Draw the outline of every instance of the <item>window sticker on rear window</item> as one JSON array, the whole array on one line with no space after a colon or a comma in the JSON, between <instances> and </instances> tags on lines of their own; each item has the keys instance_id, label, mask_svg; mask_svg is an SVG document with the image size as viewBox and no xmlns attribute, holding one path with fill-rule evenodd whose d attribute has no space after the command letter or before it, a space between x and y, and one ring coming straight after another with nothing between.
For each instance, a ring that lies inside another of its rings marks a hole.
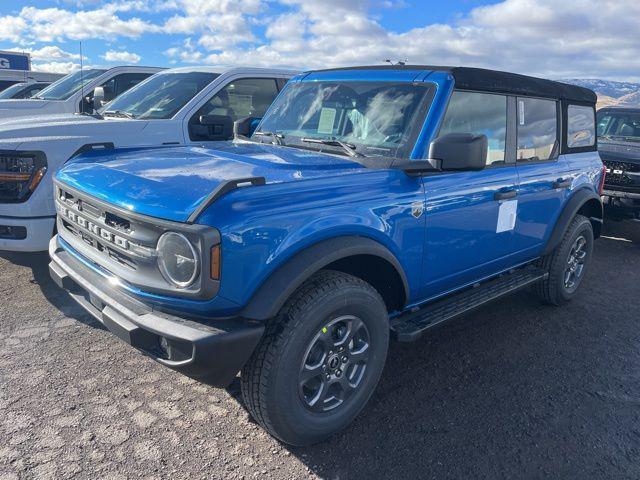
<instances>
[{"instance_id":1,"label":"window sticker on rear window","mask_svg":"<svg viewBox=\"0 0 640 480\"><path fill-rule=\"evenodd\" d=\"M320 117L317 129L317 132L321 134L333 134L334 125L336 114L336 109L330 108L322 108L320 113Z\"/></svg>"}]
</instances>

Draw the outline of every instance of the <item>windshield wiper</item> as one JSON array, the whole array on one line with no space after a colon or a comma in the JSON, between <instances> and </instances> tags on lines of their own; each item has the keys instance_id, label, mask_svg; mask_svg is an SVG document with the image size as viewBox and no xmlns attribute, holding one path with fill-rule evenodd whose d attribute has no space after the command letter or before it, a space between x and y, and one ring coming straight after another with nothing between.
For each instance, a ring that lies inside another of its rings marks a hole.
<instances>
[{"instance_id":1,"label":"windshield wiper","mask_svg":"<svg viewBox=\"0 0 640 480\"><path fill-rule=\"evenodd\" d=\"M304 137L300 140L305 143L313 143L331 146L337 146L342 148L348 156L353 157L364 157L364 155L356 151L356 146L352 144L348 143L335 139L330 139L312 138Z\"/></svg>"},{"instance_id":2,"label":"windshield wiper","mask_svg":"<svg viewBox=\"0 0 640 480\"><path fill-rule=\"evenodd\" d=\"M279 146L283 146L285 145L284 141L284 137L282 134L273 132L265 131L256 131L252 134L255 135L269 137L274 138L273 143L279 145Z\"/></svg>"},{"instance_id":3,"label":"windshield wiper","mask_svg":"<svg viewBox=\"0 0 640 480\"><path fill-rule=\"evenodd\" d=\"M113 111L106 111L101 115L105 116L124 117L124 118L135 119L136 117L132 114L126 111L120 110L115 110Z\"/></svg>"}]
</instances>

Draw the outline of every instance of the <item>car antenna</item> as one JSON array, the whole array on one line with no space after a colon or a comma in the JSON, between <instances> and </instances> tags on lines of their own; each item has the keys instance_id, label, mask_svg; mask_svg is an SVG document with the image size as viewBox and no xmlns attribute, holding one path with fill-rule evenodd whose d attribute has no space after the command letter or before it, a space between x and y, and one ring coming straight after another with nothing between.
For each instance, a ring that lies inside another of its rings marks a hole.
<instances>
[{"instance_id":1,"label":"car antenna","mask_svg":"<svg viewBox=\"0 0 640 480\"><path fill-rule=\"evenodd\" d=\"M82 41L79 42L80 58L80 71L81 87L81 91L80 114L84 114L84 105L85 101L84 92L83 69L83 62L82 45Z\"/></svg>"}]
</instances>

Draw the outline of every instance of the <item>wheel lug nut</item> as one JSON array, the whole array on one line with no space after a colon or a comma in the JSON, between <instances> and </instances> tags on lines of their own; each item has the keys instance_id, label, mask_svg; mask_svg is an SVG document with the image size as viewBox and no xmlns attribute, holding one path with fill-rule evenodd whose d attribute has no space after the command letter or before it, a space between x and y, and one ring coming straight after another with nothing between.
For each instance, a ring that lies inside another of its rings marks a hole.
<instances>
[{"instance_id":1,"label":"wheel lug nut","mask_svg":"<svg viewBox=\"0 0 640 480\"><path fill-rule=\"evenodd\" d=\"M342 370L338 370L337 369L336 374L338 377L342 375Z\"/></svg>"},{"instance_id":2,"label":"wheel lug nut","mask_svg":"<svg viewBox=\"0 0 640 480\"><path fill-rule=\"evenodd\" d=\"M331 375L329 374L326 375L327 380L329 380L331 377Z\"/></svg>"},{"instance_id":3,"label":"wheel lug nut","mask_svg":"<svg viewBox=\"0 0 640 480\"><path fill-rule=\"evenodd\" d=\"M342 358L342 362L345 363L349 360L348 359L347 356L343 356Z\"/></svg>"}]
</instances>

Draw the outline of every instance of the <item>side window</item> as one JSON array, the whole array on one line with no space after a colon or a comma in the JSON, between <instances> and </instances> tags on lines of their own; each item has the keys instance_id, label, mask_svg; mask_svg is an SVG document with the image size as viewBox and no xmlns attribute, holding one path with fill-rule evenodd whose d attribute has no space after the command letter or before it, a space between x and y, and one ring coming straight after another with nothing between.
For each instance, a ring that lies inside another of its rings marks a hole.
<instances>
[{"instance_id":1,"label":"side window","mask_svg":"<svg viewBox=\"0 0 640 480\"><path fill-rule=\"evenodd\" d=\"M585 147L594 146L596 134L595 127L595 112L592 107L569 105L568 107L567 144L569 148Z\"/></svg>"},{"instance_id":2,"label":"side window","mask_svg":"<svg viewBox=\"0 0 640 480\"><path fill-rule=\"evenodd\" d=\"M488 142L487 165L505 163L506 128L507 124L507 97L503 95L458 91L454 91L450 99L449 104L440 129L439 136L452 133L462 133L483 134L487 136Z\"/></svg>"},{"instance_id":3,"label":"side window","mask_svg":"<svg viewBox=\"0 0 640 480\"><path fill-rule=\"evenodd\" d=\"M542 161L551 159L556 157L559 150L557 138L558 129L557 108L557 101L532 98L518 98L517 103L517 161Z\"/></svg>"},{"instance_id":4,"label":"side window","mask_svg":"<svg viewBox=\"0 0 640 480\"><path fill-rule=\"evenodd\" d=\"M254 79L239 79L228 84L214 95L205 105L199 109L189 122L190 140L220 140L219 129L211 128L201 128L211 126L199 124L201 116L220 116L229 117L232 122L245 117L262 117L279 92L275 79L258 78Z\"/></svg>"},{"instance_id":5,"label":"side window","mask_svg":"<svg viewBox=\"0 0 640 480\"><path fill-rule=\"evenodd\" d=\"M139 83L147 78L153 74L149 73L126 73L114 77L115 83L115 94L114 98L120 95Z\"/></svg>"}]
</instances>

